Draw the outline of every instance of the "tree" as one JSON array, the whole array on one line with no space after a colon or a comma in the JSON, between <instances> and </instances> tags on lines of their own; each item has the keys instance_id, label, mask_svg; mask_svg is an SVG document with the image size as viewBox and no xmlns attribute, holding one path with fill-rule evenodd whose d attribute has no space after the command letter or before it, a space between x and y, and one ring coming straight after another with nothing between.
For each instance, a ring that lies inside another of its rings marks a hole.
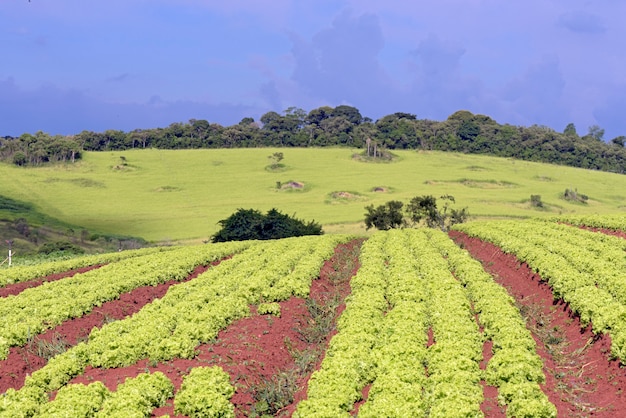
<instances>
[{"instance_id":1,"label":"tree","mask_svg":"<svg viewBox=\"0 0 626 418\"><path fill-rule=\"evenodd\" d=\"M285 155L281 152L276 152L268 156L268 160L269 159L274 162L270 165L270 168L275 169L279 168L284 165L279 162L283 160L284 156Z\"/></svg>"},{"instance_id":2,"label":"tree","mask_svg":"<svg viewBox=\"0 0 626 418\"><path fill-rule=\"evenodd\" d=\"M14 164L18 166L23 166L27 164L28 160L26 156L22 151L17 151L13 156L13 164Z\"/></svg>"},{"instance_id":3,"label":"tree","mask_svg":"<svg viewBox=\"0 0 626 418\"><path fill-rule=\"evenodd\" d=\"M600 126L597 125L593 125L589 127L588 132L588 136L589 136L599 141L603 141L604 133L605 135L605 130L600 127Z\"/></svg>"},{"instance_id":4,"label":"tree","mask_svg":"<svg viewBox=\"0 0 626 418\"><path fill-rule=\"evenodd\" d=\"M449 195L440 196L444 203L442 208L437 207L437 199L431 195L413 197L406 207L407 220L402 212L403 203L399 201L390 201L375 208L373 205L366 207L367 212L365 218L366 228L375 227L380 230L388 230L394 228L399 228L409 226L417 226L423 223L428 227L433 228L438 228L446 232L452 225L465 222L469 216L468 208L457 209L451 208L450 205L455 202L454 197Z\"/></svg>"},{"instance_id":5,"label":"tree","mask_svg":"<svg viewBox=\"0 0 626 418\"><path fill-rule=\"evenodd\" d=\"M323 235L322 226L314 221L306 222L282 213L273 208L264 215L260 211L253 209L239 209L227 218L218 222L223 228L211 237L212 242L219 242L249 240L262 240L286 238L288 237L310 235Z\"/></svg>"},{"instance_id":6,"label":"tree","mask_svg":"<svg viewBox=\"0 0 626 418\"><path fill-rule=\"evenodd\" d=\"M363 121L363 117L357 108L351 106L343 105L335 107L333 111L331 116L340 116L344 117L351 123L355 125L359 124Z\"/></svg>"},{"instance_id":7,"label":"tree","mask_svg":"<svg viewBox=\"0 0 626 418\"><path fill-rule=\"evenodd\" d=\"M315 124L319 125L324 119L330 118L333 112L333 108L327 106L323 106L316 109L311 110L305 118L305 122L309 124Z\"/></svg>"},{"instance_id":8,"label":"tree","mask_svg":"<svg viewBox=\"0 0 626 418\"><path fill-rule=\"evenodd\" d=\"M405 223L402 212L403 203L399 201L390 201L385 204L381 205L375 208L372 204L366 207L365 222L367 230L374 227L380 230L388 230L394 228L399 228L406 225Z\"/></svg>"},{"instance_id":9,"label":"tree","mask_svg":"<svg viewBox=\"0 0 626 418\"><path fill-rule=\"evenodd\" d=\"M423 220L428 227L433 228L437 228L446 231L455 224L465 222L469 216L468 208L456 209L449 206L456 201L452 195L444 195L439 198L445 202L442 208L437 207L437 199L431 195L426 195L422 196L417 196L412 199L407 207L407 213L414 226Z\"/></svg>"},{"instance_id":10,"label":"tree","mask_svg":"<svg viewBox=\"0 0 626 418\"><path fill-rule=\"evenodd\" d=\"M467 141L473 141L480 133L480 127L474 122L470 120L464 120L461 124L457 130L457 134L462 140Z\"/></svg>"},{"instance_id":11,"label":"tree","mask_svg":"<svg viewBox=\"0 0 626 418\"><path fill-rule=\"evenodd\" d=\"M611 141L613 144L623 148L624 146L625 148L626 140L626 136L620 136L613 138Z\"/></svg>"},{"instance_id":12,"label":"tree","mask_svg":"<svg viewBox=\"0 0 626 418\"><path fill-rule=\"evenodd\" d=\"M568 136L572 136L576 137L578 136L575 125L572 123L568 123L563 132L563 134L567 135Z\"/></svg>"}]
</instances>

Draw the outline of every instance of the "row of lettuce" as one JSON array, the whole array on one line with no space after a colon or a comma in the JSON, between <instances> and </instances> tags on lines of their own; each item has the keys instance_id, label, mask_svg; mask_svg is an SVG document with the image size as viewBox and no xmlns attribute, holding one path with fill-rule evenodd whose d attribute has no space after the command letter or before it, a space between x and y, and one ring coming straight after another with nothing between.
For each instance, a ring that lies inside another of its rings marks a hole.
<instances>
[{"instance_id":1,"label":"row of lettuce","mask_svg":"<svg viewBox=\"0 0 626 418\"><path fill-rule=\"evenodd\" d=\"M199 246L188 248L181 248L160 252L149 251L145 255L141 252L94 270L56 281L43 283L42 285L27 289L17 294L0 299L0 317L4 318L0 325L0 359L7 359L10 347L24 345L30 338L58 325L66 320L82 316L101 304L118 298L122 294L141 286L155 285L172 280L184 280L198 265L205 265L242 250L251 244L238 242L212 246ZM35 269L30 271L36 277L42 269Z\"/></svg>"},{"instance_id":2,"label":"row of lettuce","mask_svg":"<svg viewBox=\"0 0 626 418\"><path fill-rule=\"evenodd\" d=\"M361 267L351 282L352 290L338 324L338 333L332 338L320 369L313 374L308 385L307 399L298 404L294 417L349 417L354 406L362 397L364 388L371 385L367 399L358 412L358 417L403 416L456 417L482 416L481 405L483 398L481 379L498 388L500 402L506 405L507 416L526 417L555 417L556 409L539 387L545 378L535 344L511 296L485 272L480 264L459 248L443 233L431 230L398 230L376 233L362 246ZM484 371L480 367L483 345L486 339L493 341L493 354ZM433 331L429 344L429 330Z\"/></svg>"},{"instance_id":3,"label":"row of lettuce","mask_svg":"<svg viewBox=\"0 0 626 418\"><path fill-rule=\"evenodd\" d=\"M41 263L33 265L15 266L0 269L0 287L12 284L40 278L57 273L62 273L81 268L111 263L130 258L143 256L148 254L165 252L173 249L176 247L149 247L141 249L99 254L81 256L63 260Z\"/></svg>"},{"instance_id":4,"label":"row of lettuce","mask_svg":"<svg viewBox=\"0 0 626 418\"><path fill-rule=\"evenodd\" d=\"M367 385L372 387L358 414L363 417L396 416L464 417L482 415L483 391L481 381L498 388L500 404L505 405L507 416L554 417L557 411L540 388L545 379L535 343L511 297L467 252L458 248L444 233L432 230L400 230L376 233L361 247L361 268L351 282L352 291L321 366L309 382L307 398L297 406L295 417L349 417ZM87 386L69 384L72 378L83 373L87 366L113 368L131 365L146 357L155 362L194 357L198 345L213 340L219 331L238 319L250 315L250 305L259 305L276 315L276 303L292 296L305 297L323 262L331 256L336 245L352 238L344 235L329 235L272 241L216 244L135 255L95 270L26 290L18 295L0 299L0 314L10 317L11 326L0 325L0 347L7 353L8 347L25 344L29 337L72 317L76 317L134 287L184 279L195 266L234 255L193 280L172 286L165 296L147 305L134 316L93 329L88 340L51 359L46 366L27 377L23 388L0 395L0 417L61 416L63 411L89 409L83 416L131 416L117 413L117 405L136 405L139 411L132 416L150 416L151 411L173 396L172 383L159 373L140 375L111 392L98 382ZM568 245L566 252L581 246L587 253L569 256L588 271L608 269L610 264L624 260L624 240L583 231L581 237L568 235L575 228L538 221L528 222L525 232L512 233L514 222L464 224L458 228L487 240L487 230L500 231L529 245L534 241L546 254L556 230L564 235L552 244ZM223 370L199 368L193 370L175 398L177 413L193 416L234 416L231 398L233 391ZM480 368L485 340L493 342L493 353L484 370ZM617 298L620 293L616 272L605 281ZM576 286L556 278L556 289L576 291ZM598 314L589 307L582 311L596 324ZM592 252L599 261L582 266ZM537 268L542 275L549 273L547 265ZM606 323L614 330L616 317ZM152 390L135 389L141 385L156 388ZM147 399L131 398L143 393ZM57 397L50 402L51 394L58 391ZM590 242L582 246L582 235ZM540 227L557 228L541 232ZM626 318L625 309L616 312Z\"/></svg>"},{"instance_id":5,"label":"row of lettuce","mask_svg":"<svg viewBox=\"0 0 626 418\"><path fill-rule=\"evenodd\" d=\"M230 382L230 376L219 367L194 367L183 379L181 387L174 396L175 388L169 378L160 372L140 374L133 378L128 378L112 392L102 382L96 381L88 385L78 384L69 384L59 390L53 401L47 402L43 393L36 417L44 418L69 417L119 418L140 417L150 417L155 409L164 406L169 399L173 398L174 410L176 414L192 417L223 417L234 416L234 407L230 400L236 390ZM20 415L20 410L14 412Z\"/></svg>"},{"instance_id":6,"label":"row of lettuce","mask_svg":"<svg viewBox=\"0 0 626 418\"><path fill-rule=\"evenodd\" d=\"M92 329L89 339L52 358L45 366L26 378L24 386L18 390L9 389L0 400L0 417L27 417L38 416L48 407L50 394L66 387L72 378L83 373L87 366L113 368L130 365L146 358L158 362L179 358L193 358L198 345L213 340L219 331L236 320L250 315L250 305L282 301L292 296L307 297L313 279L318 276L324 260L330 258L337 244L352 239L347 236L330 235L288 239L268 242L217 244L171 251L160 254L161 259L138 263L138 258L124 269L115 269L122 261L108 266L112 271L94 279L95 270L78 276L71 286L61 291L75 295L91 291L84 287L78 292L72 287L88 286L84 282L98 281L100 287L106 288L104 282L121 286L121 282L126 282L153 274L171 279L181 276L195 265L204 264L228 254L236 253L233 257L208 270L193 280L172 286L164 297L145 306L133 316ZM34 302L26 291L17 296L0 299L0 306L23 297L23 306L29 303L48 304L42 300ZM77 312L87 308L75 308L73 303L66 299L60 308ZM197 389L192 396L199 397L206 396ZM218 407L205 401L207 409ZM53 283L71 282L69 278ZM45 288L50 283L31 289ZM152 284L161 281L153 277ZM198 253L193 257L186 253ZM189 256L189 262L183 262Z\"/></svg>"},{"instance_id":7,"label":"row of lettuce","mask_svg":"<svg viewBox=\"0 0 626 418\"><path fill-rule=\"evenodd\" d=\"M555 299L563 299L575 313L579 315L583 327L591 323L595 333L608 333L611 338L611 354L623 362L626 357L626 269L626 239L593 232L563 224L536 220L522 221L495 221L475 222L454 227L469 235L494 244L507 253L513 254L521 261L526 263L548 282L552 289Z\"/></svg>"},{"instance_id":8,"label":"row of lettuce","mask_svg":"<svg viewBox=\"0 0 626 418\"><path fill-rule=\"evenodd\" d=\"M566 223L572 225L606 229L618 231L626 231L626 215L622 214L605 215L593 214L587 215L560 215L551 219L552 221Z\"/></svg>"}]
</instances>

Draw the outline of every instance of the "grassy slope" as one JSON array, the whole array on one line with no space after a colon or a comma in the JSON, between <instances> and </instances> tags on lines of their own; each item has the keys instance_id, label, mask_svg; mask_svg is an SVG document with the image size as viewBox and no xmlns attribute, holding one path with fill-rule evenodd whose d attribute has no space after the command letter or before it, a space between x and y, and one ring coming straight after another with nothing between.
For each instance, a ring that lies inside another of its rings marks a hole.
<instances>
[{"instance_id":1,"label":"grassy slope","mask_svg":"<svg viewBox=\"0 0 626 418\"><path fill-rule=\"evenodd\" d=\"M217 221L226 217L238 208L256 208L264 211L273 207L306 220L314 219L324 225L327 232L364 232L362 224L364 206L394 199L405 201L416 195L431 194L435 195L450 194L456 197L459 206L468 206L472 215L495 217L502 216L523 217L564 213L617 213L626 210L626 176L601 172L491 157L435 152L397 152L399 160L391 164L355 162L349 149L283 149L286 172L271 172L265 169L270 163L267 157L278 149L259 149L213 150L144 150L117 152L87 153L83 161L73 166L26 168L0 165L0 174L4 180L0 185L0 194L35 204L40 211L66 222L86 228L91 231L143 237L152 241L206 238L218 229ZM566 188L575 188L590 198L588 205L567 202L559 197ZM303 191L276 191L276 182L298 181L306 184ZM334 191L346 191L361 195L359 199L341 202L328 197ZM544 211L532 210L528 202L531 194L539 194L548 208ZM127 158L128 166L117 169L121 155ZM371 191L376 185L390 188L386 193ZM474 182L461 183L463 178Z\"/></svg>"}]
</instances>

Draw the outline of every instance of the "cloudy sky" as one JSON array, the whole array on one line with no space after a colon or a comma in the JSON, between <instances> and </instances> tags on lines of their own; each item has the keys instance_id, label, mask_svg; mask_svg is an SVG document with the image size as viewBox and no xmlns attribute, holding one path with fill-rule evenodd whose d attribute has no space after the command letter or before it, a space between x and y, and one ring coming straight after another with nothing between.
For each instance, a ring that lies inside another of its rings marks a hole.
<instances>
[{"instance_id":1,"label":"cloudy sky","mask_svg":"<svg viewBox=\"0 0 626 418\"><path fill-rule=\"evenodd\" d=\"M281 112L292 106L308 110L324 105L351 104L373 120L397 111L416 114L418 118L441 120L460 109L492 116L497 122L528 126L540 123L561 132L572 121L581 135L596 124L606 130L605 141L626 132L626 0L444 0L416 2L391 0L0 0L0 137L41 130L55 134L71 134L86 130L154 128L195 118L230 126L248 115L256 119L269 110Z\"/></svg>"}]
</instances>

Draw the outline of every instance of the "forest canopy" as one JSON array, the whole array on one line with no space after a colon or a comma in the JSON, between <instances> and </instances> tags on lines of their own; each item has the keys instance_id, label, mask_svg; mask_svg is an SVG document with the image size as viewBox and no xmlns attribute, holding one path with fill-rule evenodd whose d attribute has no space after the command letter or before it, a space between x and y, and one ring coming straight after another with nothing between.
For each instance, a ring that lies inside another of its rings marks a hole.
<instances>
[{"instance_id":1,"label":"forest canopy","mask_svg":"<svg viewBox=\"0 0 626 418\"><path fill-rule=\"evenodd\" d=\"M86 131L70 136L50 135L40 131L33 135L25 133L19 137L0 137L0 160L20 166L35 165L57 162L73 162L80 159L83 151L113 151L140 148L179 149L265 147L316 147L339 146L377 150L383 155L383 151L405 149L447 151L515 158L620 173L626 173L626 136L620 136L605 142L603 129L596 125L589 127L587 134L580 136L571 122L560 133L546 126L534 125L528 127L500 124L489 117L463 110L455 112L442 122L419 118L411 113L396 112L374 121L362 115L357 108L345 105L335 107L324 106L307 112L301 109L292 107L280 114L273 111L266 113L257 121L250 117L243 118L238 124L226 126L197 119L174 123L165 128L137 129L127 132L116 130L97 132Z\"/></svg>"}]
</instances>

